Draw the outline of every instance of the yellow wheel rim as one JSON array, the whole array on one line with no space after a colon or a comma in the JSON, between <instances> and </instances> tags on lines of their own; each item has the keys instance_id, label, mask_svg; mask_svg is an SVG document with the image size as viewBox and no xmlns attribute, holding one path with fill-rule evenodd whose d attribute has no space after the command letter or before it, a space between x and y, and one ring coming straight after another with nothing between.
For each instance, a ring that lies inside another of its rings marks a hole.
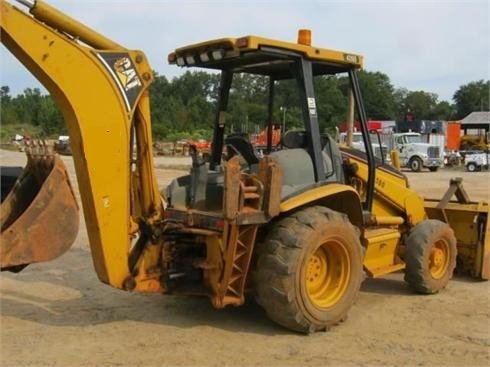
<instances>
[{"instance_id":1,"label":"yellow wheel rim","mask_svg":"<svg viewBox=\"0 0 490 367\"><path fill-rule=\"evenodd\" d=\"M343 296L347 288L350 277L350 265L349 256L347 250L343 244L337 241L330 241L319 246L308 260L306 266L305 278L307 294L314 305L323 308L327 308L336 304Z\"/></svg>"},{"instance_id":2,"label":"yellow wheel rim","mask_svg":"<svg viewBox=\"0 0 490 367\"><path fill-rule=\"evenodd\" d=\"M435 242L430 251L429 260L429 268L431 276L435 279L439 279L443 277L447 270L449 262L449 244L445 241L442 240Z\"/></svg>"}]
</instances>

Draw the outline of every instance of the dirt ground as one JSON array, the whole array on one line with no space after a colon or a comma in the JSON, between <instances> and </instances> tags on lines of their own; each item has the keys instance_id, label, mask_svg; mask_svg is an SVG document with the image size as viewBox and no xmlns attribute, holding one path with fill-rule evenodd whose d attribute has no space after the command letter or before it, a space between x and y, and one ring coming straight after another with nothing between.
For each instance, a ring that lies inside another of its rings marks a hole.
<instances>
[{"instance_id":1,"label":"dirt ground","mask_svg":"<svg viewBox=\"0 0 490 367\"><path fill-rule=\"evenodd\" d=\"M214 310L207 298L133 294L113 289L99 282L92 267L86 231L83 225L75 244L65 255L50 263L33 265L19 274L5 273L0 274L0 366L7 366L96 366L110 365L133 366L341 366L373 365L490 366L490 283L459 276L454 277L446 289L437 295L425 296L414 294L403 281L403 274L395 274L379 279L365 281L358 301L351 310L347 321L329 331L306 336L290 332L269 321L264 312L251 300L241 307ZM465 187L474 200L489 199L490 176L488 172L468 173L460 169L443 169L436 173L426 172L416 173L406 172L412 187L426 197L441 198L451 177L463 176ZM22 153L0 151L0 164L24 166L25 159ZM162 187L182 171L157 168L159 183ZM187 158L156 158L156 167L164 167L170 164L188 164ZM74 170L71 156L64 159L72 175Z\"/></svg>"}]
</instances>

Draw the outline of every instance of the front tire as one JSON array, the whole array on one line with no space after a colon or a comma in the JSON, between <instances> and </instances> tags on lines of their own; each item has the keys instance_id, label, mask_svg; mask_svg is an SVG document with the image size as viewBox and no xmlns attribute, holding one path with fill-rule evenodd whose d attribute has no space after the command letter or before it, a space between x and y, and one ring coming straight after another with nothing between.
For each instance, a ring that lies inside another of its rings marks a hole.
<instances>
[{"instance_id":1,"label":"front tire","mask_svg":"<svg viewBox=\"0 0 490 367\"><path fill-rule=\"evenodd\" d=\"M477 167L476 163L471 162L469 163L468 163L466 167L469 172L473 172L477 171Z\"/></svg>"},{"instance_id":2,"label":"front tire","mask_svg":"<svg viewBox=\"0 0 490 367\"><path fill-rule=\"evenodd\" d=\"M406 241L406 251L405 260L406 264L405 279L414 290L419 293L428 294L436 293L445 287L452 276L456 265L456 257L457 253L456 240L453 230L447 224L437 220L425 220L416 225L411 231Z\"/></svg>"},{"instance_id":3,"label":"front tire","mask_svg":"<svg viewBox=\"0 0 490 367\"><path fill-rule=\"evenodd\" d=\"M440 167L429 167L429 171L433 172L437 172L439 168Z\"/></svg>"},{"instance_id":4,"label":"front tire","mask_svg":"<svg viewBox=\"0 0 490 367\"><path fill-rule=\"evenodd\" d=\"M362 260L362 250L357 229L350 223L345 215L320 206L315 206L301 210L275 223L264 242L258 245L259 256L256 267L255 276L258 303L264 308L269 318L281 325L292 330L307 333L326 329L344 320L357 297L363 277Z\"/></svg>"},{"instance_id":5,"label":"front tire","mask_svg":"<svg viewBox=\"0 0 490 367\"><path fill-rule=\"evenodd\" d=\"M410 159L409 164L410 169L414 172L420 172L422 168L423 164L422 160L418 157L414 157Z\"/></svg>"}]
</instances>

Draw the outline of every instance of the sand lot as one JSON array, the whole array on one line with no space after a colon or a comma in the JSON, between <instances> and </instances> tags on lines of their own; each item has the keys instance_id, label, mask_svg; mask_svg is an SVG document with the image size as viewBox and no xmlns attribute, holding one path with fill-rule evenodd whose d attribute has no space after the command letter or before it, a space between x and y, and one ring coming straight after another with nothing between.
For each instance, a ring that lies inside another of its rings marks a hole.
<instances>
[{"instance_id":1,"label":"sand lot","mask_svg":"<svg viewBox=\"0 0 490 367\"><path fill-rule=\"evenodd\" d=\"M75 244L66 254L51 263L32 265L19 274L0 273L0 366L106 366L356 366L360 365L383 366L417 365L438 366L490 366L490 282L476 281L467 277L456 276L444 291L436 295L425 296L414 294L404 282L402 273L363 282L360 298L351 310L347 321L329 331L306 336L290 332L269 321L264 312L251 300L241 307L215 311L207 298L136 294L116 290L99 282L93 269L84 222ZM463 177L466 189L473 200L488 200L490 195L490 172L469 173L453 167L434 173L427 171L416 173L406 172L412 188L426 197L441 198L451 177ZM25 160L23 153L0 151L0 164L24 166ZM182 171L157 168L159 183L162 187ZM173 164L188 164L188 158L169 158L157 157L155 166L163 167ZM70 173L74 174L72 157L63 157Z\"/></svg>"}]
</instances>

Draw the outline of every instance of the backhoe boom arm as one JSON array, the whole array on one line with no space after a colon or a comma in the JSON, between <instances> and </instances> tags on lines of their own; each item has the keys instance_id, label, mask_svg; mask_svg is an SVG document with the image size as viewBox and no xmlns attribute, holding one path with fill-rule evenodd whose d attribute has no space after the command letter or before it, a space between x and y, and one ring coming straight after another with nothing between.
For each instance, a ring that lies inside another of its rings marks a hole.
<instances>
[{"instance_id":1,"label":"backhoe boom arm","mask_svg":"<svg viewBox=\"0 0 490 367\"><path fill-rule=\"evenodd\" d=\"M139 266L151 267L155 257L151 250L145 250L148 234L159 219L163 217L163 203L157 187L153 166L149 98L148 88L153 79L152 71L144 54L140 51L128 50L51 7L40 0L34 1L23 0L22 4L29 5L32 16L16 8L4 0L0 0L0 11L1 41L7 48L49 91L62 111L70 137L78 183L96 272L102 281L118 288L135 287L131 273L145 273L144 269L133 269ZM129 264L131 242L135 238L139 240L138 253L132 255L136 260ZM136 288L159 288L158 282L146 281L145 286L136 284ZM130 163L135 156L135 164ZM145 227L145 234L140 230Z\"/></svg>"}]
</instances>

